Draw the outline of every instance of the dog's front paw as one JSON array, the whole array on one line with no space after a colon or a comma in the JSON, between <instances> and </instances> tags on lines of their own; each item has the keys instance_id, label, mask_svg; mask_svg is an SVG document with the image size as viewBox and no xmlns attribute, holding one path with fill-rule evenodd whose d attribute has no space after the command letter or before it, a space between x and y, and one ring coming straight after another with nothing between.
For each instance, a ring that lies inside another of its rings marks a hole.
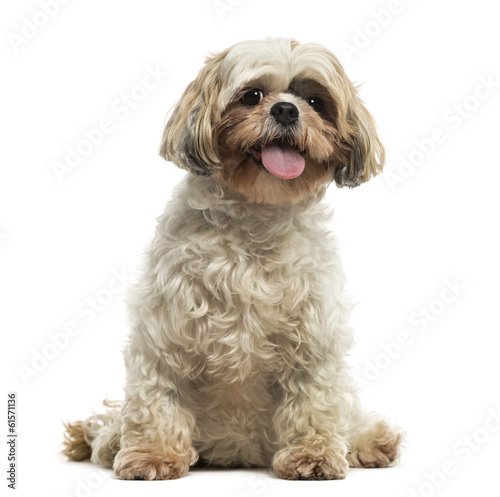
<instances>
[{"instance_id":1,"label":"dog's front paw","mask_svg":"<svg viewBox=\"0 0 500 497\"><path fill-rule=\"evenodd\" d=\"M292 480L320 480L343 479L346 477L349 466L343 450L335 450L330 448L318 447L287 447L277 452L273 459L273 468L277 475L282 478Z\"/></svg>"},{"instance_id":2,"label":"dog's front paw","mask_svg":"<svg viewBox=\"0 0 500 497\"><path fill-rule=\"evenodd\" d=\"M123 480L157 480L176 479L185 475L189 471L189 466L195 463L198 458L196 451L192 448L184 453L179 453L172 451L166 451L156 452L147 447L130 447L132 448L121 449L116 456L113 467L116 476Z\"/></svg>"}]
</instances>

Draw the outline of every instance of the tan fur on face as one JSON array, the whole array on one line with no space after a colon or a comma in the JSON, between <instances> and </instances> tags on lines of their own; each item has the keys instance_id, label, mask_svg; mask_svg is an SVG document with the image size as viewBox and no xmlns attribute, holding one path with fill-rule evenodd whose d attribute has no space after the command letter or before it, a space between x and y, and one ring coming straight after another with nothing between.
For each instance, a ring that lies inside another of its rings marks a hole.
<instances>
[{"instance_id":1,"label":"tan fur on face","mask_svg":"<svg viewBox=\"0 0 500 497\"><path fill-rule=\"evenodd\" d=\"M233 103L223 115L215 133L215 140L218 145L218 154L223 167L214 173L232 190L242 194L250 202L277 205L294 203L317 192L332 181L336 164L345 162L348 151L348 147L342 140L336 128L317 113L302 99L290 94L279 93L266 96L258 106L248 108L240 102ZM276 140L286 141L300 151L305 151L306 166L303 173L297 178L285 180L276 177L259 167L246 152L251 147L257 144L261 146ZM283 129L275 123L270 111L274 104L281 101L292 102L299 110L299 120L293 128Z\"/></svg>"},{"instance_id":2,"label":"tan fur on face","mask_svg":"<svg viewBox=\"0 0 500 497\"><path fill-rule=\"evenodd\" d=\"M260 169L251 158L245 158L235 155L235 157L226 159L224 170L219 171L215 174L232 190L242 194L246 200L252 203L264 203L272 205L284 205L296 203L305 197L309 196L318 191L320 187L331 181L331 175L325 167L311 161L307 164L306 169L298 178L287 180L280 179Z\"/></svg>"},{"instance_id":3,"label":"tan fur on face","mask_svg":"<svg viewBox=\"0 0 500 497\"><path fill-rule=\"evenodd\" d=\"M322 163L326 161L338 186L358 186L380 172L384 162L384 149L378 137L374 120L361 101L354 86L349 80L335 55L320 45L314 44L300 44L293 40L270 39L265 41L251 41L238 44L213 57L209 58L197 77L187 88L167 123L163 135L160 154L180 167L199 175L208 176L215 173L229 185L234 185L238 192L246 194L249 201L261 202L265 198L271 198L275 204L293 203L315 191L316 187L305 177L285 187L282 182L272 181L261 195L256 190L266 182L247 173L237 179L230 178L241 163L224 141L217 140L222 122L231 110L233 104L241 98L242 92L252 81L270 82L269 93L284 92L289 88L304 89L310 86L316 87L313 95L302 94L302 97L317 95L316 88L320 89L320 96L329 102L331 111L324 116L323 123L328 135L328 126L333 125L344 149L350 151L341 156L335 155L319 161L315 157L321 150L328 151L329 145L324 150L322 142L314 140L315 152L310 151L312 162ZM312 129L322 129L313 122L307 124ZM224 167L228 170L224 173L217 173ZM323 184L323 178L319 178L316 184Z\"/></svg>"}]
</instances>

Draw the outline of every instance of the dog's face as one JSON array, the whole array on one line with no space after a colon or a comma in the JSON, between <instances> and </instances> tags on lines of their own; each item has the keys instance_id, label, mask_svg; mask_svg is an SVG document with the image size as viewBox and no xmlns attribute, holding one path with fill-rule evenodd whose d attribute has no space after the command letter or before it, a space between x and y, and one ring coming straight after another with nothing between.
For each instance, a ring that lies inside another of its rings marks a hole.
<instances>
[{"instance_id":1,"label":"dog's face","mask_svg":"<svg viewBox=\"0 0 500 497\"><path fill-rule=\"evenodd\" d=\"M232 190L242 194L249 202L275 204L291 204L313 194L333 180L340 186L355 187L381 171L384 160L384 150L377 136L374 121L362 103L335 56L320 45L310 44L301 45L291 40L273 39L240 43L208 60L195 81L190 84L171 115L164 132L160 152L163 157L194 173L207 176L214 174Z\"/></svg>"}]
</instances>

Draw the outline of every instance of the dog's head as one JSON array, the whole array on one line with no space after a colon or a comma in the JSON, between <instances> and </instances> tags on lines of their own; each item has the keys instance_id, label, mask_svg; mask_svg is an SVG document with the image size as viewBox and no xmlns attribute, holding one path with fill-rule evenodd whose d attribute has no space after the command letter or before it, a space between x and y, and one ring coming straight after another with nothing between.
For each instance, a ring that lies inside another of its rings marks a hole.
<instances>
[{"instance_id":1,"label":"dog's head","mask_svg":"<svg viewBox=\"0 0 500 497\"><path fill-rule=\"evenodd\" d=\"M163 134L160 154L180 167L199 175L215 175L231 189L244 195L249 202L277 204L295 203L334 180L340 186L354 187L366 181L381 171L384 161L384 150L377 135L375 124L336 57L322 46L315 44L300 44L292 40L271 39L264 41L249 41L240 43L208 59L198 76L187 88L169 118Z\"/></svg>"}]
</instances>

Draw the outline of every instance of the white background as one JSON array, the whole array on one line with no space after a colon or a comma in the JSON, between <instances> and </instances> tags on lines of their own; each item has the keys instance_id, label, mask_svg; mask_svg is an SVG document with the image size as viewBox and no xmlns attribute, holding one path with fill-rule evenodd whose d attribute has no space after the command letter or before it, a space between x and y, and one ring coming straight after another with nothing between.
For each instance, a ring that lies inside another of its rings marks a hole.
<instances>
[{"instance_id":1,"label":"white background","mask_svg":"<svg viewBox=\"0 0 500 497\"><path fill-rule=\"evenodd\" d=\"M18 492L21 496L188 495L202 494L232 497L316 494L342 496L497 495L500 433L489 412L499 413L499 244L498 225L500 77L498 15L492 1L317 1L221 0L218 11L213 1L69 1L40 28L26 28L26 22L44 23L39 2L25 0L2 5L1 79L0 288L4 401L8 390L18 392ZM335 206L335 229L351 290L358 304L353 319L358 343L351 356L366 405L387 414L408 432L408 446L398 467L379 470L352 470L345 481L285 483L264 470L194 471L178 481L124 482L88 463L69 463L61 456L62 420L80 419L99 407L103 398L121 399L124 377L121 353L128 329L121 289L97 312L90 314L85 299L106 296L114 271L124 271L133 276L173 186L186 174L156 155L166 113L198 71L206 55L246 39L260 39L270 36L294 37L301 42L319 42L336 52L352 80L363 84L361 95L379 124L388 155L385 174L354 190L330 188L328 201ZM54 162L64 162L68 147L76 147L104 118L111 121L113 130L60 182L53 168ZM68 339L60 350L46 345L75 321L81 333ZM138 90L149 70L157 67L164 75L154 89ZM142 100L127 111L119 101L131 92ZM6 489L7 445L2 443L2 485ZM445 290L447 283L460 286L456 296ZM34 361L42 353L54 355L44 363ZM400 164L409 159L416 164L413 170ZM427 154L420 153L418 143L427 145ZM403 346L394 343L403 332ZM473 449L464 449L470 436ZM449 475L437 474L445 465ZM428 142L439 135L442 143Z\"/></svg>"}]
</instances>

